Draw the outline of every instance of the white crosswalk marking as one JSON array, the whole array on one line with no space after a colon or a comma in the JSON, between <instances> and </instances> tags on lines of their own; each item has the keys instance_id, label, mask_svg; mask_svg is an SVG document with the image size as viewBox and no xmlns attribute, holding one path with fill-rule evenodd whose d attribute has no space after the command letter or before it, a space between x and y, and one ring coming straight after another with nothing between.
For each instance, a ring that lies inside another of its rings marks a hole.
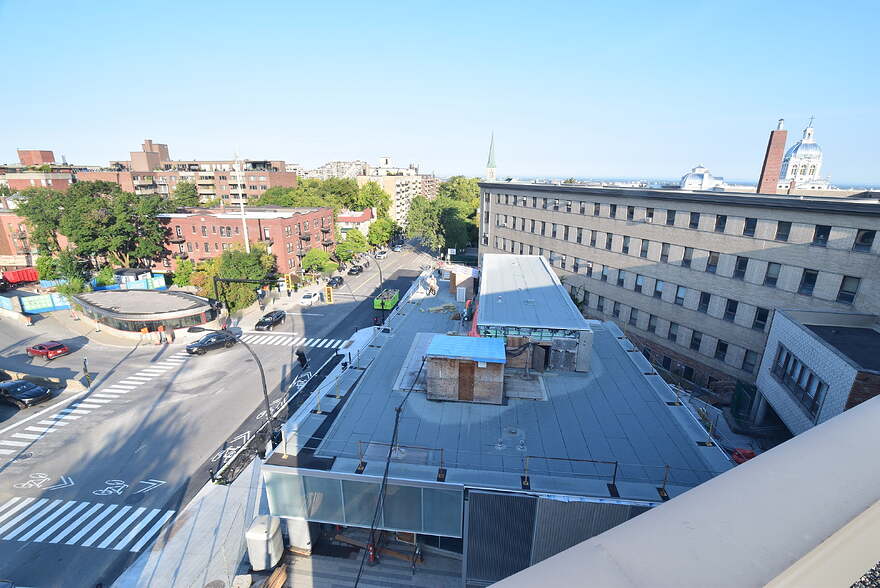
<instances>
[{"instance_id":1,"label":"white crosswalk marking","mask_svg":"<svg viewBox=\"0 0 880 588\"><path fill-rule=\"evenodd\" d=\"M146 381L148 381L153 378L149 377L130 376L125 379L126 380L122 380L118 383L127 386L137 386L142 384Z\"/></svg>"},{"instance_id":2,"label":"white crosswalk marking","mask_svg":"<svg viewBox=\"0 0 880 588\"><path fill-rule=\"evenodd\" d=\"M12 435L12 437L25 439L36 440L40 439L41 435L30 434L22 433L16 433Z\"/></svg>"},{"instance_id":3,"label":"white crosswalk marking","mask_svg":"<svg viewBox=\"0 0 880 588\"><path fill-rule=\"evenodd\" d=\"M75 544L102 520L113 512L118 505L110 504L93 519L75 535L65 542L66 545L71 545Z\"/></svg>"},{"instance_id":4,"label":"white crosswalk marking","mask_svg":"<svg viewBox=\"0 0 880 588\"><path fill-rule=\"evenodd\" d=\"M148 513L141 521L130 530L128 534L113 547L114 550L119 550L123 548L134 539L135 536L157 515L162 511L157 508Z\"/></svg>"},{"instance_id":5,"label":"white crosswalk marking","mask_svg":"<svg viewBox=\"0 0 880 588\"><path fill-rule=\"evenodd\" d=\"M36 424L51 425L60 427L67 426L69 423L59 421L55 420L43 420L45 421L40 421Z\"/></svg>"},{"instance_id":6,"label":"white crosswalk marking","mask_svg":"<svg viewBox=\"0 0 880 588\"><path fill-rule=\"evenodd\" d=\"M82 418L78 416L68 415L58 413L58 414L54 415L48 418L57 419L72 420L76 420L80 418Z\"/></svg>"},{"instance_id":7,"label":"white crosswalk marking","mask_svg":"<svg viewBox=\"0 0 880 588\"><path fill-rule=\"evenodd\" d=\"M163 362L158 362L152 365L166 367L172 369L178 367L177 363L173 363L168 361L161 361Z\"/></svg>"},{"instance_id":8,"label":"white crosswalk marking","mask_svg":"<svg viewBox=\"0 0 880 588\"><path fill-rule=\"evenodd\" d=\"M15 441L4 440L0 440L0 445L3 445L15 447L27 447L29 444L25 442Z\"/></svg>"},{"instance_id":9,"label":"white crosswalk marking","mask_svg":"<svg viewBox=\"0 0 880 588\"><path fill-rule=\"evenodd\" d=\"M110 545L114 540L147 509L144 507L139 507L133 511L131 515L101 542L97 547L103 549ZM88 543L84 543L85 546Z\"/></svg>"},{"instance_id":10,"label":"white crosswalk marking","mask_svg":"<svg viewBox=\"0 0 880 588\"><path fill-rule=\"evenodd\" d=\"M59 499L56 499L49 504L46 508L39 508L35 510L32 516L23 523L16 527L7 535L3 536L3 540L10 540L12 539L46 514L50 514L52 510L59 506L63 501Z\"/></svg>"},{"instance_id":11,"label":"white crosswalk marking","mask_svg":"<svg viewBox=\"0 0 880 588\"><path fill-rule=\"evenodd\" d=\"M109 387L114 388L128 390L134 390L136 386L132 385L115 384Z\"/></svg>"},{"instance_id":12,"label":"white crosswalk marking","mask_svg":"<svg viewBox=\"0 0 880 588\"><path fill-rule=\"evenodd\" d=\"M20 521L34 512L38 511L49 500L44 498L32 504L27 503L23 506L30 506L24 510L1 527L0 528L0 534L4 533Z\"/></svg>"},{"instance_id":13,"label":"white crosswalk marking","mask_svg":"<svg viewBox=\"0 0 880 588\"><path fill-rule=\"evenodd\" d=\"M72 518L79 512L88 506L89 502L81 502L80 504L50 527L34 540L36 542L41 542L54 533L65 523Z\"/></svg>"},{"instance_id":14,"label":"white crosswalk marking","mask_svg":"<svg viewBox=\"0 0 880 588\"><path fill-rule=\"evenodd\" d=\"M87 403L83 402L78 403L77 407L81 407L89 409L96 409L101 408L100 404L96 404L91 402Z\"/></svg>"},{"instance_id":15,"label":"white crosswalk marking","mask_svg":"<svg viewBox=\"0 0 880 588\"><path fill-rule=\"evenodd\" d=\"M321 339L315 346L315 347L319 348L324 346L327 342L327 339Z\"/></svg>"},{"instance_id":16,"label":"white crosswalk marking","mask_svg":"<svg viewBox=\"0 0 880 588\"><path fill-rule=\"evenodd\" d=\"M35 500L35 498L26 498L22 500L20 497L14 497L7 502L0 511L0 522L11 516Z\"/></svg>"},{"instance_id":17,"label":"white crosswalk marking","mask_svg":"<svg viewBox=\"0 0 880 588\"><path fill-rule=\"evenodd\" d=\"M304 343L305 346L313 346L315 341L315 339L307 339Z\"/></svg>"},{"instance_id":18,"label":"white crosswalk marking","mask_svg":"<svg viewBox=\"0 0 880 588\"><path fill-rule=\"evenodd\" d=\"M285 335L281 336L275 335L247 335L240 338L242 342L252 345L302 346L317 348L334 349L338 348L346 341L337 339L311 338Z\"/></svg>"},{"instance_id":19,"label":"white crosswalk marking","mask_svg":"<svg viewBox=\"0 0 880 588\"><path fill-rule=\"evenodd\" d=\"M134 544L130 550L132 552L138 552L145 544L149 542L152 538L159 530L173 515L175 511L167 511L142 537L138 542Z\"/></svg>"},{"instance_id":20,"label":"white crosswalk marking","mask_svg":"<svg viewBox=\"0 0 880 588\"><path fill-rule=\"evenodd\" d=\"M30 431L43 434L56 430L58 429L52 426L38 427L34 426L30 426L25 428L26 431Z\"/></svg>"},{"instance_id":21,"label":"white crosswalk marking","mask_svg":"<svg viewBox=\"0 0 880 588\"><path fill-rule=\"evenodd\" d=\"M104 393L96 393L91 395L91 398L98 398L117 399L122 397L120 395Z\"/></svg>"},{"instance_id":22,"label":"white crosswalk marking","mask_svg":"<svg viewBox=\"0 0 880 588\"><path fill-rule=\"evenodd\" d=\"M94 395L89 397L89 401L90 405L88 406L84 403L80 403L80 406L83 406L87 408L100 408L100 405L112 402L112 400L108 400L97 398ZM97 406L93 404L91 404L96 402Z\"/></svg>"},{"instance_id":23,"label":"white crosswalk marking","mask_svg":"<svg viewBox=\"0 0 880 588\"><path fill-rule=\"evenodd\" d=\"M23 535L18 538L18 541L26 541L35 535L70 508L76 504L75 502L69 501L61 505L50 515L46 517L36 526Z\"/></svg>"},{"instance_id":24,"label":"white crosswalk marking","mask_svg":"<svg viewBox=\"0 0 880 588\"><path fill-rule=\"evenodd\" d=\"M294 345L299 345L303 343L306 339L305 337L299 337L294 341Z\"/></svg>"},{"instance_id":25,"label":"white crosswalk marking","mask_svg":"<svg viewBox=\"0 0 880 588\"><path fill-rule=\"evenodd\" d=\"M10 455L15 453L16 452L15 450L7 449L0 448L0 455Z\"/></svg>"},{"instance_id":26,"label":"white crosswalk marking","mask_svg":"<svg viewBox=\"0 0 880 588\"><path fill-rule=\"evenodd\" d=\"M72 532L83 522L89 518L92 514L101 509L104 506L101 502L93 505L90 509L69 526L61 531L58 535L54 536L49 542L54 544L59 542Z\"/></svg>"}]
</instances>

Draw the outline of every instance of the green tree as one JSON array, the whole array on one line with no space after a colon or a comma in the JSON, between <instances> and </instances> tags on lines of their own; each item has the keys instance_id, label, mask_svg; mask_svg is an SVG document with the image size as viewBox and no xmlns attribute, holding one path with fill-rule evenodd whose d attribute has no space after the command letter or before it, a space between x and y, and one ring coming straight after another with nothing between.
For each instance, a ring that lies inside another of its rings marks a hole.
<instances>
[{"instance_id":1,"label":"green tree","mask_svg":"<svg viewBox=\"0 0 880 588\"><path fill-rule=\"evenodd\" d=\"M106 286L115 284L116 281L113 267L110 265L106 265L100 269L95 276L97 285Z\"/></svg>"},{"instance_id":2,"label":"green tree","mask_svg":"<svg viewBox=\"0 0 880 588\"><path fill-rule=\"evenodd\" d=\"M563 184L573 184L577 183L577 180L575 178L571 177L570 177L562 181Z\"/></svg>"},{"instance_id":3,"label":"green tree","mask_svg":"<svg viewBox=\"0 0 880 588\"><path fill-rule=\"evenodd\" d=\"M431 201L420 196L413 199L408 217L407 230L407 236L421 238L424 244L430 248L443 252L448 248L464 248L474 240L474 225L470 218L471 207L468 203L446 197L439 197Z\"/></svg>"},{"instance_id":4,"label":"green tree","mask_svg":"<svg viewBox=\"0 0 880 588\"><path fill-rule=\"evenodd\" d=\"M176 208L183 207L195 207L200 204L196 186L192 183L187 181L177 183L170 203Z\"/></svg>"},{"instance_id":5,"label":"green tree","mask_svg":"<svg viewBox=\"0 0 880 588\"><path fill-rule=\"evenodd\" d=\"M40 255L36 262L36 267L40 280L55 280L61 277L58 272L56 259L50 255L46 254L47 255Z\"/></svg>"},{"instance_id":6,"label":"green tree","mask_svg":"<svg viewBox=\"0 0 880 588\"><path fill-rule=\"evenodd\" d=\"M275 256L268 253L264 247L254 246L249 254L239 249L226 250L219 258L215 258L214 263L206 264L204 274L198 278L201 284L197 284L196 271L191 278L193 285L199 285L204 294L213 298L218 298L227 304L230 312L245 308L257 300L256 290L260 287L256 284L244 283L222 283L219 293L214 292L213 283L213 274L223 278L265 281L274 273L275 265Z\"/></svg>"},{"instance_id":7,"label":"green tree","mask_svg":"<svg viewBox=\"0 0 880 588\"><path fill-rule=\"evenodd\" d=\"M434 201L430 201L422 196L417 196L412 200L407 219L407 236L413 238L420 238L427 247L434 250L439 250L443 248L444 242L440 224L439 214Z\"/></svg>"},{"instance_id":8,"label":"green tree","mask_svg":"<svg viewBox=\"0 0 880 588\"><path fill-rule=\"evenodd\" d=\"M462 176L453 176L446 181L441 183L438 190L438 196L469 203L475 208L479 205L479 187L477 178L469 178Z\"/></svg>"},{"instance_id":9,"label":"green tree","mask_svg":"<svg viewBox=\"0 0 880 588\"><path fill-rule=\"evenodd\" d=\"M368 182L360 187L356 200L346 206L351 210L361 210L374 207L377 209L377 215L380 217L386 217L391 206L391 196L383 190L377 182Z\"/></svg>"},{"instance_id":10,"label":"green tree","mask_svg":"<svg viewBox=\"0 0 880 588\"><path fill-rule=\"evenodd\" d=\"M352 260L355 255L366 252L368 249L367 238L357 229L351 229L346 234L345 239L338 241L335 250L336 258L343 262L348 262Z\"/></svg>"},{"instance_id":11,"label":"green tree","mask_svg":"<svg viewBox=\"0 0 880 588\"><path fill-rule=\"evenodd\" d=\"M58 233L61 219L65 209L66 194L46 188L28 188L20 193L24 198L18 205L17 212L26 219L27 223L30 227L30 238L37 246L41 254L56 252L60 250L58 239Z\"/></svg>"},{"instance_id":12,"label":"green tree","mask_svg":"<svg viewBox=\"0 0 880 588\"><path fill-rule=\"evenodd\" d=\"M330 274L338 269L338 264L332 261L329 253L320 249L314 248L308 251L302 260L302 268L308 272L318 272L324 274Z\"/></svg>"},{"instance_id":13,"label":"green tree","mask_svg":"<svg viewBox=\"0 0 880 588\"><path fill-rule=\"evenodd\" d=\"M195 263L188 259L183 259L178 262L176 271L173 278L173 284L177 286L186 286L191 285L191 281L190 281L195 270Z\"/></svg>"},{"instance_id":14,"label":"green tree","mask_svg":"<svg viewBox=\"0 0 880 588\"><path fill-rule=\"evenodd\" d=\"M370 244L377 247L387 245L393 236L397 227L393 221L387 217L381 217L372 223L369 228L367 238Z\"/></svg>"}]
</instances>

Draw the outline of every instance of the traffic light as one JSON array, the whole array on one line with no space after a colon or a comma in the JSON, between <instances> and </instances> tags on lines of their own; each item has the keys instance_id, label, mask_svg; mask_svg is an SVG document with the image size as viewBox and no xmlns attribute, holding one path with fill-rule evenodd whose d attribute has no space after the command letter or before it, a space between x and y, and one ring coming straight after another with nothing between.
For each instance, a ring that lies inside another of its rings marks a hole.
<instances>
[{"instance_id":1,"label":"traffic light","mask_svg":"<svg viewBox=\"0 0 880 588\"><path fill-rule=\"evenodd\" d=\"M332 287L328 286L327 285L324 289L325 301L328 303L333 303L333 291Z\"/></svg>"}]
</instances>

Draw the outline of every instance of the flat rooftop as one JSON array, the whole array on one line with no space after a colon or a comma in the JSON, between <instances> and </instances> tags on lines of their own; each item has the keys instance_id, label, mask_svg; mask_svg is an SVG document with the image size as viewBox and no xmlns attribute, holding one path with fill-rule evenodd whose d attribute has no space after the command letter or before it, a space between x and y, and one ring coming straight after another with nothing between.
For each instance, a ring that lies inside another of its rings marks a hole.
<instances>
[{"instance_id":1,"label":"flat rooftop","mask_svg":"<svg viewBox=\"0 0 880 588\"><path fill-rule=\"evenodd\" d=\"M103 290L79 294L75 296L82 304L97 309L110 316L134 319L143 318L147 319L154 318L158 315L173 313L185 313L190 314L196 311L200 312L210 308L209 303L204 299L184 292L174 291L140 290Z\"/></svg>"},{"instance_id":2,"label":"flat rooftop","mask_svg":"<svg viewBox=\"0 0 880 588\"><path fill-rule=\"evenodd\" d=\"M390 478L437 484L439 466L446 468L445 483L475 487L523 490L522 475L529 475L531 491L658 503L658 488L666 477L668 494L673 497L731 467L731 462L717 446L707 446L708 434L645 359L612 323L583 321L594 333L591 373L555 372L544 374L547 400L507 398L503 405L431 401L420 391L410 392L401 413L398 442L402 449L394 454L389 471ZM311 437L316 446L314 456L322 465L299 464L298 469L319 468L351 479L362 458L367 465L358 475L381 478L392 437L396 408L404 399L407 390L394 391L395 381L417 334L458 332L460 321L451 319L451 311L437 311L443 304L456 304L444 282L438 295L408 302L405 314L396 319L393 332L380 334L372 344L382 349L332 417L310 414L297 426L301 444ZM616 495L608 488L616 466L597 462L617 462ZM294 465L273 454L269 465Z\"/></svg>"},{"instance_id":3,"label":"flat rooftop","mask_svg":"<svg viewBox=\"0 0 880 588\"><path fill-rule=\"evenodd\" d=\"M880 333L873 329L864 327L855 327L805 324L804 326L863 369L874 371L880 371L880 355L877 351L880 347Z\"/></svg>"},{"instance_id":4,"label":"flat rooftop","mask_svg":"<svg viewBox=\"0 0 880 588\"><path fill-rule=\"evenodd\" d=\"M502 254L485 254L482 261L480 290L477 322L479 326L539 328L575 330L589 330L587 323L545 258L541 256Z\"/></svg>"}]
</instances>

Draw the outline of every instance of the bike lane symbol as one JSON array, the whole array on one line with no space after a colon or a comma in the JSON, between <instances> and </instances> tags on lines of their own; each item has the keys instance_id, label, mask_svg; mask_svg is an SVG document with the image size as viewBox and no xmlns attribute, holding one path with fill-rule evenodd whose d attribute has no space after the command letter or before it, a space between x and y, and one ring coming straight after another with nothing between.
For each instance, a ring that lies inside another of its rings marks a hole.
<instances>
[{"instance_id":1,"label":"bike lane symbol","mask_svg":"<svg viewBox=\"0 0 880 588\"><path fill-rule=\"evenodd\" d=\"M27 481L14 484L15 488L25 489L34 488L40 488L51 479L46 473L35 473L29 475L29 479Z\"/></svg>"},{"instance_id":2,"label":"bike lane symbol","mask_svg":"<svg viewBox=\"0 0 880 588\"><path fill-rule=\"evenodd\" d=\"M99 496L116 495L121 495L125 489L130 486L121 480L106 480L104 484L108 485L103 489L93 491L92 493Z\"/></svg>"}]
</instances>

